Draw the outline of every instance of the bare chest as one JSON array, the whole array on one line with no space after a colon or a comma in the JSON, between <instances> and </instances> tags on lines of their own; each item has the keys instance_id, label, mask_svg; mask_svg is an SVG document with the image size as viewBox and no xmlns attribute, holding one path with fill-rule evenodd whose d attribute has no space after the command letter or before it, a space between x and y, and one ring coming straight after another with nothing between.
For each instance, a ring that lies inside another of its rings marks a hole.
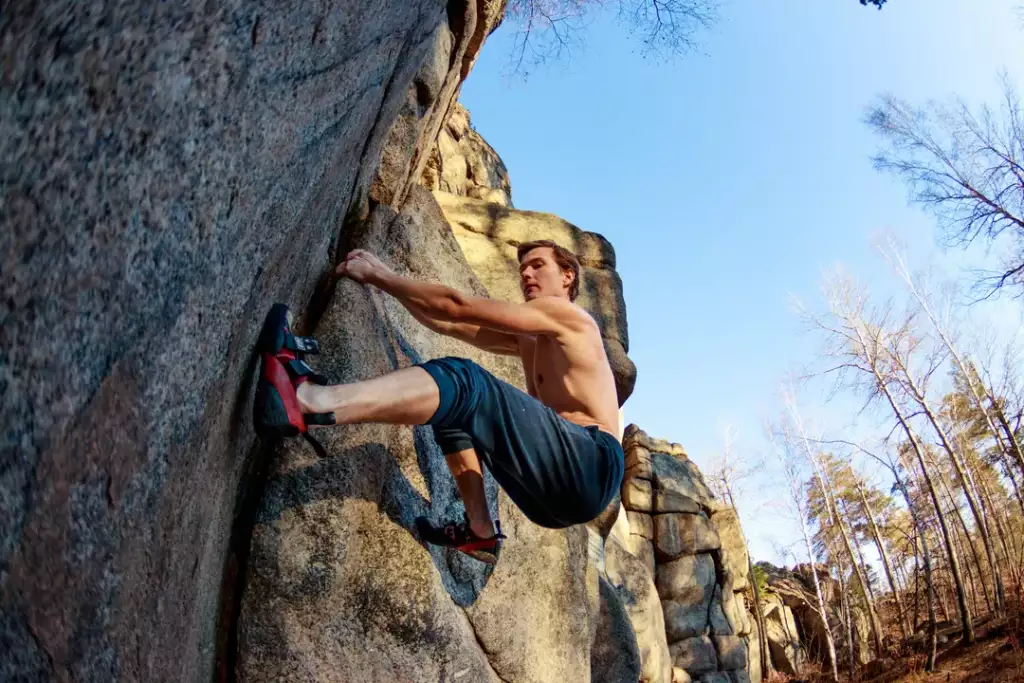
<instances>
[{"instance_id":1,"label":"bare chest","mask_svg":"<svg viewBox=\"0 0 1024 683\"><path fill-rule=\"evenodd\" d=\"M566 363L561 349L554 341L542 336L523 338L520 343L522 361L530 395L541 397L561 388L566 371Z\"/></svg>"}]
</instances>

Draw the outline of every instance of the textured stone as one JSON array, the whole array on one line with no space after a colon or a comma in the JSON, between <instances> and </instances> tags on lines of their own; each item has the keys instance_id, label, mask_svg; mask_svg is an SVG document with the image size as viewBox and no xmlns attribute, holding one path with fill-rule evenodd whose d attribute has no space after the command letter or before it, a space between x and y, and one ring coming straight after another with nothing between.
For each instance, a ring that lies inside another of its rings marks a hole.
<instances>
[{"instance_id":1,"label":"textured stone","mask_svg":"<svg viewBox=\"0 0 1024 683\"><path fill-rule=\"evenodd\" d=\"M701 514L669 513L654 515L656 554L660 561L668 561L683 555L692 555L718 549L720 542L716 529L709 519Z\"/></svg>"},{"instance_id":2,"label":"textured stone","mask_svg":"<svg viewBox=\"0 0 1024 683\"><path fill-rule=\"evenodd\" d=\"M632 532L632 526L629 519L628 514L621 502L620 496L618 499L619 510L614 523L608 537L610 539L615 539L626 548L630 548L630 543L629 538Z\"/></svg>"},{"instance_id":3,"label":"textured stone","mask_svg":"<svg viewBox=\"0 0 1024 683\"><path fill-rule=\"evenodd\" d=\"M651 458L652 462L654 489L674 493L697 502L701 507L710 510L713 506L714 497L707 485L701 472L692 461L685 458L674 457L663 453L652 452Z\"/></svg>"},{"instance_id":4,"label":"textured stone","mask_svg":"<svg viewBox=\"0 0 1024 683\"><path fill-rule=\"evenodd\" d=\"M672 672L672 683L691 683L692 680L690 676L684 669L677 667L673 667Z\"/></svg>"},{"instance_id":5,"label":"textured stone","mask_svg":"<svg viewBox=\"0 0 1024 683\"><path fill-rule=\"evenodd\" d=\"M741 615L742 626L738 633L740 635L747 636L752 633L756 621L754 615L742 607L742 617ZM736 602L740 603L739 596L740 594L736 594Z\"/></svg>"},{"instance_id":6,"label":"textured stone","mask_svg":"<svg viewBox=\"0 0 1024 683\"><path fill-rule=\"evenodd\" d=\"M455 103L439 135L437 147L424 169L423 184L430 189L443 191L451 194L470 197L507 207L512 207L510 182L508 172L499 155L472 127L470 113L459 103Z\"/></svg>"},{"instance_id":7,"label":"textured stone","mask_svg":"<svg viewBox=\"0 0 1024 683\"><path fill-rule=\"evenodd\" d=\"M622 500L625 508L629 511L650 513L653 507L652 487L651 482L641 479L629 479L623 481L622 488Z\"/></svg>"},{"instance_id":8,"label":"textured stone","mask_svg":"<svg viewBox=\"0 0 1024 683\"><path fill-rule=\"evenodd\" d=\"M373 680L436 680L467 667L481 680L565 680L589 669L591 628L587 582L587 530L581 526L558 532L531 524L502 493L495 505L509 540L493 573L481 563L438 548L424 548L411 530L415 516L450 517L462 512L451 477L427 430L368 425L322 430L317 434L330 457L318 460L304 441L289 441L276 456L254 531L239 634L239 679L249 681L275 680L303 675L322 681ZM349 281L342 281L320 321L318 335L324 352L313 361L317 368L340 382L370 376L429 357L455 354L473 358L507 381L522 383L522 371L512 359L489 355L419 326L400 304ZM450 285L472 294L482 291L429 192L414 187L400 215L378 206L360 242L351 245L373 251L400 273ZM493 496L496 488L488 475L488 488Z\"/></svg>"},{"instance_id":9,"label":"textured stone","mask_svg":"<svg viewBox=\"0 0 1024 683\"><path fill-rule=\"evenodd\" d=\"M699 679L700 683L731 683L731 681L729 673L722 671L717 672L712 672L701 675Z\"/></svg>"},{"instance_id":10,"label":"textured stone","mask_svg":"<svg viewBox=\"0 0 1024 683\"><path fill-rule=\"evenodd\" d=\"M652 516L641 512L627 511L626 515L628 517L630 533L640 536L648 540L654 540L654 528Z\"/></svg>"},{"instance_id":11,"label":"textured stone","mask_svg":"<svg viewBox=\"0 0 1024 683\"><path fill-rule=\"evenodd\" d=\"M655 577L656 567L656 563L653 542L649 541L638 535L631 535L627 544L627 549L635 556L642 561L652 577Z\"/></svg>"},{"instance_id":12,"label":"textured stone","mask_svg":"<svg viewBox=\"0 0 1024 683\"><path fill-rule=\"evenodd\" d=\"M717 529L721 542L721 562L723 571L730 576L732 583L732 590L737 591L744 590L748 585L749 563L746 544L737 512L731 508L725 508L714 513L711 518Z\"/></svg>"},{"instance_id":13,"label":"textured stone","mask_svg":"<svg viewBox=\"0 0 1024 683\"><path fill-rule=\"evenodd\" d=\"M88 3L59 1L5 3L0 22L0 156L3 160L0 247L4 260L0 306L0 402L3 420L0 484L0 615L0 680L212 680L218 654L225 660L252 513L270 453L260 448L250 425L256 335L270 302L291 302L300 316L349 235L345 216L364 217L367 195L397 198L405 193L487 32L497 23L502 3L485 0L461 3L334 0ZM355 331L381 343L379 320L370 317ZM437 633L469 635L453 615Z\"/></svg>"},{"instance_id":14,"label":"textured stone","mask_svg":"<svg viewBox=\"0 0 1024 683\"><path fill-rule=\"evenodd\" d=\"M728 672L730 683L754 683L748 672L744 670L733 670Z\"/></svg>"},{"instance_id":15,"label":"textured stone","mask_svg":"<svg viewBox=\"0 0 1024 683\"><path fill-rule=\"evenodd\" d=\"M765 601L765 632L773 668L788 675L799 676L799 671L805 657L791 608L782 604L777 596L769 595Z\"/></svg>"},{"instance_id":16,"label":"textured stone","mask_svg":"<svg viewBox=\"0 0 1024 683\"><path fill-rule=\"evenodd\" d=\"M682 602L666 598L662 598L662 605L667 641L671 643L697 636L704 635L708 625L708 605L690 602Z\"/></svg>"},{"instance_id":17,"label":"textured stone","mask_svg":"<svg viewBox=\"0 0 1024 683\"><path fill-rule=\"evenodd\" d=\"M675 490L658 488L653 491L653 512L658 513L686 513L695 514L700 512L702 508L699 502Z\"/></svg>"},{"instance_id":18,"label":"textured stone","mask_svg":"<svg viewBox=\"0 0 1024 683\"><path fill-rule=\"evenodd\" d=\"M624 449L628 445L636 444L645 448L650 451L663 453L685 459L688 458L686 451L680 444L675 443L671 443L665 440L651 437L635 424L630 424L625 428L623 436Z\"/></svg>"},{"instance_id":19,"label":"textured stone","mask_svg":"<svg viewBox=\"0 0 1024 683\"><path fill-rule=\"evenodd\" d=\"M672 599L687 604L701 603L707 605L714 591L716 578L714 562L709 554L701 554L693 556L686 556L670 562L658 564L656 572L656 585L660 596L664 599Z\"/></svg>"},{"instance_id":20,"label":"textured stone","mask_svg":"<svg viewBox=\"0 0 1024 683\"><path fill-rule=\"evenodd\" d=\"M741 670L747 668L747 648L744 638L734 635L715 635L711 637L715 646L719 662L719 669L725 671Z\"/></svg>"},{"instance_id":21,"label":"textured stone","mask_svg":"<svg viewBox=\"0 0 1024 683\"><path fill-rule=\"evenodd\" d=\"M468 260L492 297L508 300L522 300L519 282L516 245L538 239L550 239L574 252L581 262L580 288L577 302L593 316L602 332L606 353L616 379L619 404L623 403L632 392L636 376L636 368L628 357L628 331L621 279L615 270L615 255L611 245L600 235L584 231L554 215L528 211L518 211L498 204L441 192L434 192Z\"/></svg>"},{"instance_id":22,"label":"textured stone","mask_svg":"<svg viewBox=\"0 0 1024 683\"><path fill-rule=\"evenodd\" d=\"M717 671L717 657L714 646L710 639L704 635L687 639L671 644L669 648L673 659L673 665L683 669L692 677L698 677L702 674Z\"/></svg>"},{"instance_id":23,"label":"textured stone","mask_svg":"<svg viewBox=\"0 0 1024 683\"><path fill-rule=\"evenodd\" d=\"M745 609L743 596L741 593L723 592L720 585L716 590L712 604L709 621L712 635L737 635L744 636L750 634L751 621Z\"/></svg>"},{"instance_id":24,"label":"textured stone","mask_svg":"<svg viewBox=\"0 0 1024 683\"><path fill-rule=\"evenodd\" d=\"M709 611L708 622L711 635L732 635L736 634L736 630L730 619L726 615L723 603L721 587L716 585L710 607Z\"/></svg>"},{"instance_id":25,"label":"textured stone","mask_svg":"<svg viewBox=\"0 0 1024 683\"><path fill-rule=\"evenodd\" d=\"M649 480L653 479L653 470L650 452L645 448L641 446L633 444L629 449L624 451L625 455L626 478L637 478Z\"/></svg>"},{"instance_id":26,"label":"textured stone","mask_svg":"<svg viewBox=\"0 0 1024 683\"><path fill-rule=\"evenodd\" d=\"M595 683L619 683L623 681L638 681L641 674L641 656L629 616L621 598L615 588L604 578L600 578L600 611L598 616L597 629L590 655L590 682Z\"/></svg>"},{"instance_id":27,"label":"textured stone","mask_svg":"<svg viewBox=\"0 0 1024 683\"><path fill-rule=\"evenodd\" d=\"M609 538L606 544L605 569L608 580L618 591L633 627L642 665L641 679L649 683L671 683L671 659L666 638L666 630L660 601L650 573L642 560L634 556L614 538Z\"/></svg>"}]
</instances>

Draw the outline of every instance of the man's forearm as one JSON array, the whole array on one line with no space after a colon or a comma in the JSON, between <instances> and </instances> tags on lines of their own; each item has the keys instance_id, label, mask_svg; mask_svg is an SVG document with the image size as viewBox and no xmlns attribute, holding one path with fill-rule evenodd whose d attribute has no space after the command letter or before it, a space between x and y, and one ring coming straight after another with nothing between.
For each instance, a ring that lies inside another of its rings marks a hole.
<instances>
[{"instance_id":1,"label":"man's forearm","mask_svg":"<svg viewBox=\"0 0 1024 683\"><path fill-rule=\"evenodd\" d=\"M457 324L444 321L438 320L430 316L421 308L407 298L403 298L395 297L417 321L429 329L440 334L451 335L454 331Z\"/></svg>"},{"instance_id":2,"label":"man's forearm","mask_svg":"<svg viewBox=\"0 0 1024 683\"><path fill-rule=\"evenodd\" d=\"M389 272L373 276L368 282L398 299L414 316L418 313L432 320L442 322L451 321L458 309L465 305L466 297L461 293L447 286L421 282Z\"/></svg>"}]
</instances>

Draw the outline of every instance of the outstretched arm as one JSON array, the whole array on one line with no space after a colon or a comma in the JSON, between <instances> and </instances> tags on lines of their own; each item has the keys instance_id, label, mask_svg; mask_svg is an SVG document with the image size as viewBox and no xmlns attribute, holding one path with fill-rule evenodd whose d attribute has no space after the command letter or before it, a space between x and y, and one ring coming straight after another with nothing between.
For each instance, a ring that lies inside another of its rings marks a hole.
<instances>
[{"instance_id":1,"label":"outstretched arm","mask_svg":"<svg viewBox=\"0 0 1024 683\"><path fill-rule=\"evenodd\" d=\"M427 306L423 305L421 299L392 293L416 320L432 331L461 340L483 350L504 355L519 355L518 338L514 335L488 329L474 324L441 319ZM354 250L336 270L338 275L346 276L357 281L368 281L361 278L365 265L353 263L357 259L370 264L379 272L392 274L389 268L368 252L361 250ZM402 278L416 285L426 285L417 281Z\"/></svg>"},{"instance_id":2,"label":"outstretched arm","mask_svg":"<svg viewBox=\"0 0 1024 683\"><path fill-rule=\"evenodd\" d=\"M529 335L548 334L558 337L594 325L594 321L582 310L565 300L549 297L539 298L524 304L515 304L483 297L469 296L447 286L421 282L395 274L371 254L360 250L352 251L338 269L338 273L361 283L374 285L408 305L418 309L428 318L444 322L475 325L499 332L515 335Z\"/></svg>"},{"instance_id":3,"label":"outstretched arm","mask_svg":"<svg viewBox=\"0 0 1024 683\"><path fill-rule=\"evenodd\" d=\"M398 298L401 304L410 312L417 321L437 333L459 339L485 351L505 355L519 355L519 349L518 338L514 335L495 331L476 325L465 323L458 323L436 319L429 316L423 309L419 308L407 299Z\"/></svg>"}]
</instances>

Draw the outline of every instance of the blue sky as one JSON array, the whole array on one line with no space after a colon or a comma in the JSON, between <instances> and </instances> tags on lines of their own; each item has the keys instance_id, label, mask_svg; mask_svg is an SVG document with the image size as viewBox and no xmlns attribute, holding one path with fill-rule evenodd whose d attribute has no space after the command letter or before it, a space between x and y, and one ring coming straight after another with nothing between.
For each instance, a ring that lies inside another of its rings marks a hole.
<instances>
[{"instance_id":1,"label":"blue sky","mask_svg":"<svg viewBox=\"0 0 1024 683\"><path fill-rule=\"evenodd\" d=\"M904 186L870 167L877 141L860 119L876 95L887 91L913 102L956 94L976 103L997 99L997 72L1004 67L1024 86L1024 35L1011 0L893 0L880 13L853 0L786 0L772 3L724 2L719 23L703 35L697 52L670 62L644 56L613 16L596 16L569 57L535 70L526 81L508 76L514 29L506 25L492 35L462 91L477 130L494 146L509 169L516 208L552 212L583 228L605 235L615 246L627 304L632 358L639 369L636 389L625 410L627 418L653 435L683 443L699 466L708 466L720 448L726 425L737 431L736 448L753 458L762 455L761 420L777 411L776 388L787 371L808 361L817 347L791 312L790 298L817 301L822 274L838 262L884 291L889 285L888 267L872 251L869 237L881 229L893 229L922 257L936 247L933 220L907 204ZM755 557L778 560L776 548L792 541L793 529L773 506L775 482L765 477L749 482L741 511Z\"/></svg>"}]
</instances>

